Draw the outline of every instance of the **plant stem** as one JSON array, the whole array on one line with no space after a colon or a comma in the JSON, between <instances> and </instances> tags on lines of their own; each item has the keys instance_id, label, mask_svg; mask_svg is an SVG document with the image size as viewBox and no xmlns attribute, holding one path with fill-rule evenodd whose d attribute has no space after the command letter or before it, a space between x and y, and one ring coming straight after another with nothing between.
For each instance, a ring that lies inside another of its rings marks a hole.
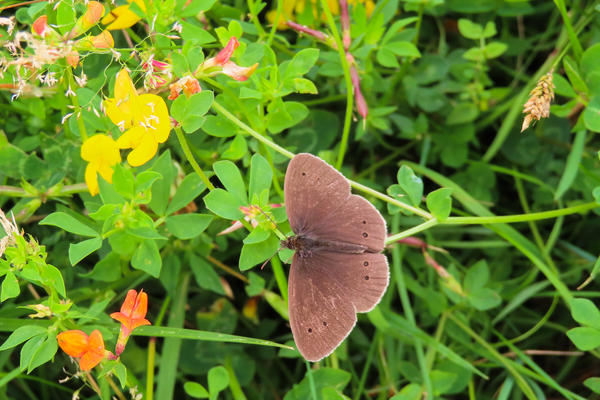
<instances>
[{"instance_id":1,"label":"plant stem","mask_svg":"<svg viewBox=\"0 0 600 400\"><path fill-rule=\"evenodd\" d=\"M77 118L77 122L79 130L80 138L83 141L87 140L87 135L84 121L83 117L81 113L81 109L78 98L76 94L72 95L72 100L74 107L74 112L73 117ZM68 82L68 86L71 91L74 91L74 88L77 87L73 77L72 67L67 67L66 71Z\"/></svg>"},{"instance_id":2,"label":"plant stem","mask_svg":"<svg viewBox=\"0 0 600 400\"><path fill-rule=\"evenodd\" d=\"M416 321L409 298L402 269L402 255L398 246L394 246L392 250L392 267L394 275L396 279L397 289L404 312L409 323L414 328L416 328ZM415 337L414 344L415 350L420 371L426 393L426 399L433 399L433 391L428 369L426 362L422 344L420 340ZM399 214L396 214L393 219L392 226L392 230L399 230Z\"/></svg>"},{"instance_id":3,"label":"plant stem","mask_svg":"<svg viewBox=\"0 0 600 400\"><path fill-rule=\"evenodd\" d=\"M145 400L153 400L154 388L155 365L156 343L156 338L152 336L149 340L147 355L148 353L147 360L146 374L147 372L146 381L146 387Z\"/></svg>"},{"instance_id":4,"label":"plant stem","mask_svg":"<svg viewBox=\"0 0 600 400\"><path fill-rule=\"evenodd\" d=\"M180 144L188 161L191 165L194 170L200 177L210 191L214 190L214 187L208 178L204 173L196 161L189 147L187 140L180 127L176 127L175 131Z\"/></svg>"},{"instance_id":5,"label":"plant stem","mask_svg":"<svg viewBox=\"0 0 600 400\"><path fill-rule=\"evenodd\" d=\"M288 288L286 276L281 262L276 253L271 259L271 263L277 284L282 297L286 303L288 299Z\"/></svg>"},{"instance_id":6,"label":"plant stem","mask_svg":"<svg viewBox=\"0 0 600 400\"><path fill-rule=\"evenodd\" d=\"M278 26L283 7L283 4L284 0L277 0L277 5L275 19L270 31L269 34L266 45L271 46L274 36Z\"/></svg>"},{"instance_id":7,"label":"plant stem","mask_svg":"<svg viewBox=\"0 0 600 400\"><path fill-rule=\"evenodd\" d=\"M126 400L126 399L119 387L118 387L110 376L106 375L105 378L115 393L118 399L121 400Z\"/></svg>"},{"instance_id":8,"label":"plant stem","mask_svg":"<svg viewBox=\"0 0 600 400\"><path fill-rule=\"evenodd\" d=\"M580 59L583 53L583 49L580 43L571 23L571 20L568 14L564 0L554 0L554 4L555 3L560 13L568 35L570 43L572 47L577 61Z\"/></svg>"},{"instance_id":9,"label":"plant stem","mask_svg":"<svg viewBox=\"0 0 600 400\"><path fill-rule=\"evenodd\" d=\"M327 0L321 0L321 4L327 19L328 25L336 44L344 74L346 89L346 111L338 156L335 167L339 170L342 166L347 146L350 130L353 106L353 90L349 66L345 50L334 20L329 8Z\"/></svg>"}]
</instances>

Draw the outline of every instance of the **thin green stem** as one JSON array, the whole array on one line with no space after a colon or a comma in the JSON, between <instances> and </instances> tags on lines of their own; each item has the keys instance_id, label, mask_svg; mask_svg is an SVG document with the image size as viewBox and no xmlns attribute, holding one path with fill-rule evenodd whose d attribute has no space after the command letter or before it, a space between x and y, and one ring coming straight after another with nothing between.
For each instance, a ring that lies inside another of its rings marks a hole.
<instances>
[{"instance_id":1,"label":"thin green stem","mask_svg":"<svg viewBox=\"0 0 600 400\"><path fill-rule=\"evenodd\" d=\"M529 214L520 214L504 216L464 217L450 217L439 223L445 225L485 224L511 223L532 221L553 218L561 216L585 212L592 209L600 207L600 204L594 202L590 202L574 206L548 211L531 213Z\"/></svg>"},{"instance_id":2,"label":"thin green stem","mask_svg":"<svg viewBox=\"0 0 600 400\"><path fill-rule=\"evenodd\" d=\"M393 243L399 240L413 235L419 232L429 229L434 226L438 225L440 222L434 218L412 228L406 230L397 234L392 235L388 236L385 242L386 245Z\"/></svg>"},{"instance_id":3,"label":"thin green stem","mask_svg":"<svg viewBox=\"0 0 600 400\"><path fill-rule=\"evenodd\" d=\"M583 53L583 49L575 32L571 23L571 20L568 14L564 0L554 0L554 4L555 3L561 15L571 45L575 54L576 60L580 59Z\"/></svg>"},{"instance_id":4,"label":"thin green stem","mask_svg":"<svg viewBox=\"0 0 600 400\"><path fill-rule=\"evenodd\" d=\"M311 395L313 400L317 400L318 399L314 379L312 375L312 372L309 361L305 361L305 364L307 369L307 373Z\"/></svg>"},{"instance_id":5,"label":"thin green stem","mask_svg":"<svg viewBox=\"0 0 600 400\"><path fill-rule=\"evenodd\" d=\"M146 400L153 400L154 388L155 365L156 343L156 338L152 337L149 341L147 353L148 354L147 358L146 377L146 392L145 396Z\"/></svg>"},{"instance_id":6,"label":"thin green stem","mask_svg":"<svg viewBox=\"0 0 600 400\"><path fill-rule=\"evenodd\" d=\"M84 141L88 139L83 116L81 114L81 109L77 95L73 93L72 100L74 108L74 113L73 117L77 118L77 123L81 140ZM72 68L68 67L66 71L68 82L69 89L74 92L74 91L77 86L74 80L73 75Z\"/></svg>"},{"instance_id":7,"label":"thin green stem","mask_svg":"<svg viewBox=\"0 0 600 400\"><path fill-rule=\"evenodd\" d=\"M343 164L344 157L346 152L349 136L352 117L353 105L353 90L350 69L342 41L330 10L329 9L328 0L321 0L321 4L327 19L328 26L331 33L336 44L344 74L344 78L346 87L346 111L343 130L337 159L335 167L339 170Z\"/></svg>"},{"instance_id":8,"label":"thin green stem","mask_svg":"<svg viewBox=\"0 0 600 400\"><path fill-rule=\"evenodd\" d=\"M243 130L262 143L290 159L294 157L294 153L293 153L278 145L266 137L262 135L240 120L216 101L212 103L215 111L221 114ZM397 206L427 219L433 218L428 212L399 201L380 192L363 185L355 181L349 180L352 187L363 192L371 195L384 201Z\"/></svg>"},{"instance_id":9,"label":"thin green stem","mask_svg":"<svg viewBox=\"0 0 600 400\"><path fill-rule=\"evenodd\" d=\"M500 354L497 350L462 321L451 313L448 312L447 315L449 319L453 321L456 325L470 336L494 357L513 377L527 398L533 400L537 399L533 391L521 374L517 372L510 361L505 357Z\"/></svg>"},{"instance_id":10,"label":"thin green stem","mask_svg":"<svg viewBox=\"0 0 600 400\"><path fill-rule=\"evenodd\" d=\"M398 246L394 246L392 250L392 265L394 274L396 281L398 294L407 319L409 323L413 328L417 327L416 321L409 298L408 293L404 279L404 275L402 269L402 255ZM424 387L427 394L427 399L433 399L433 391L431 382L421 341L415 338L414 341L414 345L418 363L420 369ZM393 219L392 230L399 230L399 214L396 214Z\"/></svg>"},{"instance_id":11,"label":"thin green stem","mask_svg":"<svg viewBox=\"0 0 600 400\"><path fill-rule=\"evenodd\" d=\"M282 14L283 4L284 0L277 0L277 5L275 19L270 31L269 34L266 45L270 47L273 41L274 36L278 26L281 14Z\"/></svg>"},{"instance_id":12,"label":"thin green stem","mask_svg":"<svg viewBox=\"0 0 600 400\"><path fill-rule=\"evenodd\" d=\"M188 161L191 165L194 170L205 184L211 192L214 188L214 187L208 178L204 173L196 161L190 149L189 145L185 136L180 127L176 127L175 130L178 139L184 153Z\"/></svg>"},{"instance_id":13,"label":"thin green stem","mask_svg":"<svg viewBox=\"0 0 600 400\"><path fill-rule=\"evenodd\" d=\"M249 11L249 16L252 22L257 30L259 34L259 37L263 37L266 33L263 28L262 25L258 19L257 15L255 13L255 4L254 0L247 0L247 3Z\"/></svg>"},{"instance_id":14,"label":"thin green stem","mask_svg":"<svg viewBox=\"0 0 600 400\"><path fill-rule=\"evenodd\" d=\"M373 358L375 353L375 349L377 348L377 344L381 340L382 334L381 330L377 330L373 339L370 346L364 366L364 368L360 379L358 388L355 393L354 400L359 400L361 395L364 390L364 388L368 372L372 363Z\"/></svg>"},{"instance_id":15,"label":"thin green stem","mask_svg":"<svg viewBox=\"0 0 600 400\"><path fill-rule=\"evenodd\" d=\"M287 302L288 298L288 288L286 276L281 262L276 253L271 259L272 268L279 290L284 301Z\"/></svg>"}]
</instances>

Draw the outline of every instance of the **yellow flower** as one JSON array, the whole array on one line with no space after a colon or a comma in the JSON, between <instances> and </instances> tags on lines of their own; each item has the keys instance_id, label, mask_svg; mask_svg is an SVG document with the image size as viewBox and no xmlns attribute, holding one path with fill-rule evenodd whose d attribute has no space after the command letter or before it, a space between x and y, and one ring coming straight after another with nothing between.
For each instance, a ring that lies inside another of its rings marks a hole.
<instances>
[{"instance_id":1,"label":"yellow flower","mask_svg":"<svg viewBox=\"0 0 600 400\"><path fill-rule=\"evenodd\" d=\"M123 69L117 74L114 91L115 98L104 100L104 106L107 116L125 133L116 141L118 148L123 149L129 148L133 149L128 155L127 160L131 166L140 166L150 160L157 152L159 143L164 143L168 138L171 128L167 106L162 98L153 94L146 94L138 95L131 79L127 71Z\"/></svg>"},{"instance_id":2,"label":"yellow flower","mask_svg":"<svg viewBox=\"0 0 600 400\"><path fill-rule=\"evenodd\" d=\"M135 12L130 9L130 6L133 1L143 12L146 12L145 4L143 0L127 0L129 4L127 5L120 6L109 12L102 20L102 24L108 25L106 29L111 30L125 29L131 27L141 19Z\"/></svg>"},{"instance_id":3,"label":"yellow flower","mask_svg":"<svg viewBox=\"0 0 600 400\"><path fill-rule=\"evenodd\" d=\"M289 20L295 21L295 15L299 15L303 13L306 7L306 0L283 0L283 9L278 22L277 27L279 29L287 29L286 21ZM348 5L354 5L358 3L364 4L367 16L371 15L375 7L375 4L373 0L348 0ZM327 0L329 9L333 15L339 15L339 4L338 0ZM267 12L266 18L270 23L274 23L276 15L276 8ZM317 11L320 4L318 0L310 0L313 12L313 16L317 19ZM320 18L325 21L324 13Z\"/></svg>"},{"instance_id":4,"label":"yellow flower","mask_svg":"<svg viewBox=\"0 0 600 400\"><path fill-rule=\"evenodd\" d=\"M117 144L110 136L99 134L86 139L81 148L81 157L89 163L86 168L85 175L85 181L92 196L96 195L99 191L97 174L99 173L107 182L112 183L113 166L121 161L121 158Z\"/></svg>"}]
</instances>

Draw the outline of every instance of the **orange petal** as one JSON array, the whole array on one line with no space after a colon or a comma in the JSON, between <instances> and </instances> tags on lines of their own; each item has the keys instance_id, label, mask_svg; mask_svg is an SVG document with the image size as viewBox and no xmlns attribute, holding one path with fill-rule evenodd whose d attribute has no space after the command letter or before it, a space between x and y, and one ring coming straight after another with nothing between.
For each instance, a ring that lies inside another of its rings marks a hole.
<instances>
[{"instance_id":1,"label":"orange petal","mask_svg":"<svg viewBox=\"0 0 600 400\"><path fill-rule=\"evenodd\" d=\"M128 326L131 318L127 315L124 314L120 312L110 313L110 317L118 321L122 324L126 326Z\"/></svg>"},{"instance_id":2,"label":"orange petal","mask_svg":"<svg viewBox=\"0 0 600 400\"><path fill-rule=\"evenodd\" d=\"M143 292L143 290L142 289L136 299L135 305L133 309L132 318L137 319L141 319L145 318L147 311L147 303L148 301L147 294Z\"/></svg>"},{"instance_id":3,"label":"orange petal","mask_svg":"<svg viewBox=\"0 0 600 400\"><path fill-rule=\"evenodd\" d=\"M88 335L84 332L80 330L69 330L61 333L57 335L58 344L65 353L72 357L81 357L87 351L88 347Z\"/></svg>"},{"instance_id":4,"label":"orange petal","mask_svg":"<svg viewBox=\"0 0 600 400\"><path fill-rule=\"evenodd\" d=\"M133 310L136 303L137 297L137 293L134 289L130 289L127 294L125 299L122 305L120 310L121 312L122 313L126 315L131 316Z\"/></svg>"},{"instance_id":5,"label":"orange petal","mask_svg":"<svg viewBox=\"0 0 600 400\"><path fill-rule=\"evenodd\" d=\"M104 354L101 355L97 353L91 352L86 352L81 358L79 362L80 368L83 371L88 371L90 370L100 363L104 358Z\"/></svg>"}]
</instances>

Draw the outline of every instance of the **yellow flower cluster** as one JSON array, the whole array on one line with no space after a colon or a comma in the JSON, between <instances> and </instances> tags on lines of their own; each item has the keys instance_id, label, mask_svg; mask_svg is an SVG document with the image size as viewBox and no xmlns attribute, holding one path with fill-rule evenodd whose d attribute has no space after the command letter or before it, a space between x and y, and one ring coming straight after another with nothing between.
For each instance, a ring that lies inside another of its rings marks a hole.
<instances>
[{"instance_id":1,"label":"yellow flower cluster","mask_svg":"<svg viewBox=\"0 0 600 400\"><path fill-rule=\"evenodd\" d=\"M95 135L87 139L83 144L81 150L81 157L89 163L86 169L85 178L90 193L95 196L98 192L97 172L106 180L112 184L113 166L121 161L119 149L132 149L127 158L128 163L132 166L141 166L153 158L157 151L159 143L164 143L168 138L171 128L167 106L162 98L153 94L138 94L127 70L122 69L117 75L114 88L114 98L108 98L103 103L106 114L124 133L115 141L109 135Z\"/></svg>"},{"instance_id":2,"label":"yellow flower cluster","mask_svg":"<svg viewBox=\"0 0 600 400\"><path fill-rule=\"evenodd\" d=\"M295 21L295 15L299 15L303 13L307 6L307 1L310 1L314 17L317 18L317 14L316 11L320 5L317 4L320 0L283 0L283 10L278 22L278 29L286 29L287 27L286 21L289 20ZM359 3L364 5L368 16L370 16L376 6L373 0L348 0L348 5L353 5ZM338 0L327 0L327 2L329 9L333 15L338 15L340 11ZM276 8L267 13L267 19L270 23L274 23L276 16Z\"/></svg>"}]
</instances>

